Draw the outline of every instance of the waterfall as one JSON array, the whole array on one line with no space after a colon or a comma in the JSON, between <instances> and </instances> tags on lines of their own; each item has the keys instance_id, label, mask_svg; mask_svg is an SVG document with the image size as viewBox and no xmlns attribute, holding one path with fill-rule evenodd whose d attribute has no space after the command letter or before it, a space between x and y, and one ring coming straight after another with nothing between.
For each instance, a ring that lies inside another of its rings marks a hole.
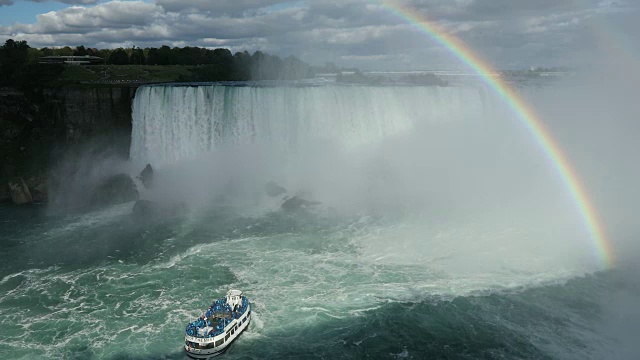
<instances>
[{"instance_id":1,"label":"waterfall","mask_svg":"<svg viewBox=\"0 0 640 360\"><path fill-rule=\"evenodd\" d=\"M411 131L417 124L459 121L474 119L487 111L487 98L481 89L457 87L421 87L315 86L290 86L268 87L203 85L199 86L149 86L138 89L133 106L133 123L131 157L135 163L151 163L159 166L175 163L227 145L268 144L279 148L284 153L294 153L311 141L327 141L349 148L371 143L391 135Z\"/></svg>"}]
</instances>

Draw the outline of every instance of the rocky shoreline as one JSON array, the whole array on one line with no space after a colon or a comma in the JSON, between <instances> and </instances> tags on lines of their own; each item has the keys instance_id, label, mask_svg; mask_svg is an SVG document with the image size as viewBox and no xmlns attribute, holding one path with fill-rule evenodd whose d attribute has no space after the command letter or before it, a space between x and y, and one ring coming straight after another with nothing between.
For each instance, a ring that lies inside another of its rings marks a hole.
<instances>
[{"instance_id":1,"label":"rocky shoreline","mask_svg":"<svg viewBox=\"0 0 640 360\"><path fill-rule=\"evenodd\" d=\"M46 177L29 177L26 181L21 177L17 177L6 182L0 183L0 203L7 202L11 202L16 205L22 205L34 203L44 203L48 202L48 182Z\"/></svg>"}]
</instances>

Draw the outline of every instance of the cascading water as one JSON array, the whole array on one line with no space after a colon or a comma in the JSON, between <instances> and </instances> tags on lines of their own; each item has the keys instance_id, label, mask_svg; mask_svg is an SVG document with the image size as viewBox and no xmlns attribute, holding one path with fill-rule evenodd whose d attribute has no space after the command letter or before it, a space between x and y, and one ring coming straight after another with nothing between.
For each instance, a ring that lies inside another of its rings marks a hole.
<instances>
[{"instance_id":1,"label":"cascading water","mask_svg":"<svg viewBox=\"0 0 640 360\"><path fill-rule=\"evenodd\" d=\"M131 158L136 163L150 162L158 165L171 164L226 145L266 143L279 147L284 155L298 152L307 142L326 139L347 147L352 147L373 142L397 133L411 130L416 122L443 122L477 119L478 115L490 111L493 106L480 89L456 87L429 87L289 86L267 87L210 85L212 86L162 86L142 87L137 92L133 108L133 124Z\"/></svg>"}]
</instances>

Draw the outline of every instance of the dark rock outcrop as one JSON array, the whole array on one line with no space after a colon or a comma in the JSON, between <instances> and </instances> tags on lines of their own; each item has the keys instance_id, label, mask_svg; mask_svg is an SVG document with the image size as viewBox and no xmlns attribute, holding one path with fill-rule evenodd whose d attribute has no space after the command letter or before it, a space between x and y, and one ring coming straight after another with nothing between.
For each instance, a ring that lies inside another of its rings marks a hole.
<instances>
[{"instance_id":1,"label":"dark rock outcrop","mask_svg":"<svg viewBox=\"0 0 640 360\"><path fill-rule=\"evenodd\" d=\"M151 189L153 184L154 174L153 169L150 164L147 164L138 177L138 178L142 183L146 189Z\"/></svg>"},{"instance_id":2,"label":"dark rock outcrop","mask_svg":"<svg viewBox=\"0 0 640 360\"><path fill-rule=\"evenodd\" d=\"M104 206L120 204L128 202L139 200L139 194L134 182L128 174L118 174L107 179L97 186L93 194L91 202L92 206Z\"/></svg>"},{"instance_id":3,"label":"dark rock outcrop","mask_svg":"<svg viewBox=\"0 0 640 360\"><path fill-rule=\"evenodd\" d=\"M27 185L22 178L19 178L8 183L9 191L12 200L14 204L19 205L27 204L33 201L31 194Z\"/></svg>"},{"instance_id":4,"label":"dark rock outcrop","mask_svg":"<svg viewBox=\"0 0 640 360\"><path fill-rule=\"evenodd\" d=\"M187 208L186 204L182 203L168 204L164 204L148 200L137 200L131 212L133 216L138 219L151 219L161 217L169 217L178 216L186 212Z\"/></svg>"},{"instance_id":5,"label":"dark rock outcrop","mask_svg":"<svg viewBox=\"0 0 640 360\"><path fill-rule=\"evenodd\" d=\"M281 209L287 211L296 211L302 209L306 209L312 206L320 204L320 202L314 201L306 200L297 195L287 199L281 206Z\"/></svg>"},{"instance_id":6,"label":"dark rock outcrop","mask_svg":"<svg viewBox=\"0 0 640 360\"><path fill-rule=\"evenodd\" d=\"M0 203L2 202L6 202L11 201L11 197L7 183L0 183Z\"/></svg>"},{"instance_id":7,"label":"dark rock outcrop","mask_svg":"<svg viewBox=\"0 0 640 360\"><path fill-rule=\"evenodd\" d=\"M273 181L270 181L265 184L265 190L268 196L275 197L283 194L287 192L287 190Z\"/></svg>"},{"instance_id":8,"label":"dark rock outcrop","mask_svg":"<svg viewBox=\"0 0 640 360\"><path fill-rule=\"evenodd\" d=\"M156 203L152 201L146 200L137 200L132 210L132 214L134 217L141 218L156 217L160 212Z\"/></svg>"},{"instance_id":9,"label":"dark rock outcrop","mask_svg":"<svg viewBox=\"0 0 640 360\"><path fill-rule=\"evenodd\" d=\"M48 201L48 186L47 179L43 177L33 177L25 181L28 187L32 196L33 201L42 203Z\"/></svg>"}]
</instances>

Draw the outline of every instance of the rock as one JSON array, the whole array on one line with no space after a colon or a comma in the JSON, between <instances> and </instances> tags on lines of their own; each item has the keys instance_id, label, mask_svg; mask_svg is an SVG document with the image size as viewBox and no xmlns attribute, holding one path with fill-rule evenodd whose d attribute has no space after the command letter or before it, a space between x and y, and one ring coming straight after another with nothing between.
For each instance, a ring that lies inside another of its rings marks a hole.
<instances>
[{"instance_id":1,"label":"rock","mask_svg":"<svg viewBox=\"0 0 640 360\"><path fill-rule=\"evenodd\" d=\"M13 202L17 205L21 205L31 203L33 200L30 192L28 187L22 178L20 178L14 181L10 181L8 184L10 195Z\"/></svg>"},{"instance_id":2,"label":"rock","mask_svg":"<svg viewBox=\"0 0 640 360\"><path fill-rule=\"evenodd\" d=\"M150 189L152 187L154 175L153 169L150 164L147 164L146 166L137 178L141 181L146 189Z\"/></svg>"},{"instance_id":3,"label":"rock","mask_svg":"<svg viewBox=\"0 0 640 360\"><path fill-rule=\"evenodd\" d=\"M296 195L288 199L281 205L281 209L288 211L293 211L307 208L311 206L320 204L320 202L314 201L306 200Z\"/></svg>"},{"instance_id":4,"label":"rock","mask_svg":"<svg viewBox=\"0 0 640 360\"><path fill-rule=\"evenodd\" d=\"M144 219L150 219L162 216L169 216L169 217L181 215L187 210L186 204L182 203L168 204L164 204L148 200L137 200L132 210L132 215L137 218Z\"/></svg>"},{"instance_id":5,"label":"rock","mask_svg":"<svg viewBox=\"0 0 640 360\"><path fill-rule=\"evenodd\" d=\"M274 197L278 196L287 192L287 190L273 181L270 181L265 184L265 190L266 192L269 196Z\"/></svg>"},{"instance_id":6,"label":"rock","mask_svg":"<svg viewBox=\"0 0 640 360\"><path fill-rule=\"evenodd\" d=\"M48 189L47 182L42 182L34 187L32 190L33 200L37 202L47 202L48 200Z\"/></svg>"},{"instance_id":7,"label":"rock","mask_svg":"<svg viewBox=\"0 0 640 360\"><path fill-rule=\"evenodd\" d=\"M6 202L11 201L11 195L9 189L8 184L4 183L0 183L0 203L2 202Z\"/></svg>"},{"instance_id":8,"label":"rock","mask_svg":"<svg viewBox=\"0 0 640 360\"><path fill-rule=\"evenodd\" d=\"M33 202L48 202L48 183L46 178L42 177L32 177L26 182L29 189L32 195Z\"/></svg>"},{"instance_id":9,"label":"rock","mask_svg":"<svg viewBox=\"0 0 640 360\"><path fill-rule=\"evenodd\" d=\"M139 200L139 194L134 182L128 174L119 174L110 177L101 183L94 191L91 203L94 206L98 206L113 205Z\"/></svg>"},{"instance_id":10,"label":"rock","mask_svg":"<svg viewBox=\"0 0 640 360\"><path fill-rule=\"evenodd\" d=\"M146 200L137 200L132 210L132 214L136 217L144 218L153 217L157 216L159 214L159 210L156 202Z\"/></svg>"}]
</instances>

